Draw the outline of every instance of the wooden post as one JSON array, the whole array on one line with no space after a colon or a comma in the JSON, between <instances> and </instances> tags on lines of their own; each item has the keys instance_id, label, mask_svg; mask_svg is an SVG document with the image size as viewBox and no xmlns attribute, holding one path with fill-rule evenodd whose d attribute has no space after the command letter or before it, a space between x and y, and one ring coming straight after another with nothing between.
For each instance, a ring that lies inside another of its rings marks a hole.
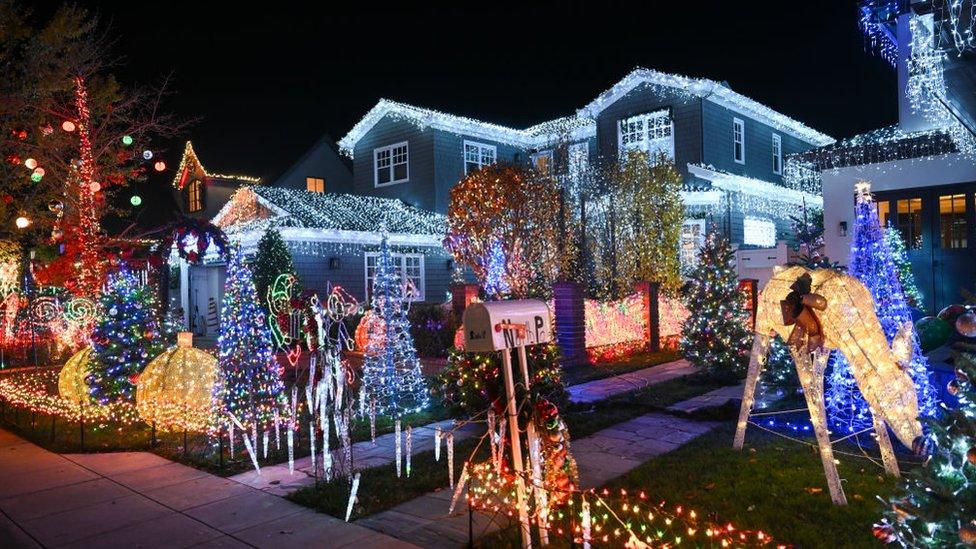
<instances>
[{"instance_id":1,"label":"wooden post","mask_svg":"<svg viewBox=\"0 0 976 549\"><path fill-rule=\"evenodd\" d=\"M634 287L636 292L642 296L645 327L645 339L647 343L649 352L657 352L661 350L660 331L660 321L659 300L660 282L655 282L642 281L635 283Z\"/></svg>"}]
</instances>

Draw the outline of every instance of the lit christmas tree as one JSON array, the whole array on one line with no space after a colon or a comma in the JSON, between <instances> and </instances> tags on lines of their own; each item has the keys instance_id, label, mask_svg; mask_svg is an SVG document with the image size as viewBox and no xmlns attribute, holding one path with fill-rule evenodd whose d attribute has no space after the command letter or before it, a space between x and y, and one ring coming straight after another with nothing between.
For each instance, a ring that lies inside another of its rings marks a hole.
<instances>
[{"instance_id":1,"label":"lit christmas tree","mask_svg":"<svg viewBox=\"0 0 976 549\"><path fill-rule=\"evenodd\" d=\"M891 498L881 523L875 526L874 533L885 542L898 542L906 547L972 547L976 541L976 439L976 346L962 345L955 357L956 379L949 383L949 390L959 399L959 408L947 410L940 420L925 419L928 447L933 451L924 466L907 474L902 489Z\"/></svg>"},{"instance_id":2,"label":"lit christmas tree","mask_svg":"<svg viewBox=\"0 0 976 549\"><path fill-rule=\"evenodd\" d=\"M732 380L743 376L747 369L752 341L752 334L747 325L748 315L744 308L744 297L738 286L734 253L727 239L712 227L700 252L698 265L691 271L684 302L691 313L682 326L680 346L683 356L691 363L717 379Z\"/></svg>"},{"instance_id":3,"label":"lit christmas tree","mask_svg":"<svg viewBox=\"0 0 976 549\"><path fill-rule=\"evenodd\" d=\"M93 351L91 371L86 380L93 401L101 404L134 399L136 379L148 363L165 349L158 321L153 287L141 284L133 273L124 268L109 276L107 290L100 299L101 316L96 323L91 338Z\"/></svg>"},{"instance_id":4,"label":"lit christmas tree","mask_svg":"<svg viewBox=\"0 0 976 549\"><path fill-rule=\"evenodd\" d=\"M258 243L257 250L254 261L254 282L258 296L264 305L268 295L268 289L272 286L280 274L295 274L291 253L288 249L286 244L278 231L272 228L267 230ZM301 288L295 288L296 295L301 293Z\"/></svg>"},{"instance_id":5,"label":"lit christmas tree","mask_svg":"<svg viewBox=\"0 0 976 549\"><path fill-rule=\"evenodd\" d=\"M429 403L428 389L426 385L410 331L407 302L404 297L404 286L391 256L387 240L384 236L376 263L375 275L371 291L373 312L382 322L383 329L370 332L366 350L363 371L363 387L368 401L375 401L377 413L390 415L395 418L427 407Z\"/></svg>"},{"instance_id":6,"label":"lit christmas tree","mask_svg":"<svg viewBox=\"0 0 976 549\"><path fill-rule=\"evenodd\" d=\"M916 283L911 264L907 257L907 249L901 233L897 228L889 225L885 230L884 238L891 253L897 276L909 305L916 308L922 307L924 298Z\"/></svg>"},{"instance_id":7,"label":"lit christmas tree","mask_svg":"<svg viewBox=\"0 0 976 549\"><path fill-rule=\"evenodd\" d=\"M855 211L856 215L848 272L862 282L870 290L875 303L877 316L890 343L900 328L907 322L911 322L911 313L898 279L896 266L885 240L868 183L862 183L857 186ZM839 353L833 353L825 395L828 418L833 428L846 433L851 433L872 427L872 422L869 407L859 391L846 359ZM937 396L929 380L927 359L922 355L917 335L913 332L913 357L908 372L916 386L920 413L924 418L936 414Z\"/></svg>"},{"instance_id":8,"label":"lit christmas tree","mask_svg":"<svg viewBox=\"0 0 976 549\"><path fill-rule=\"evenodd\" d=\"M230 413L248 430L266 430L271 427L278 398L283 389L278 364L272 352L271 334L265 321L265 315L259 304L251 270L244 262L244 255L239 246L234 246L229 257L221 312L220 333L218 340L220 379L215 389L215 402L222 405L223 416ZM227 417L221 417L221 421L227 421Z\"/></svg>"}]
</instances>

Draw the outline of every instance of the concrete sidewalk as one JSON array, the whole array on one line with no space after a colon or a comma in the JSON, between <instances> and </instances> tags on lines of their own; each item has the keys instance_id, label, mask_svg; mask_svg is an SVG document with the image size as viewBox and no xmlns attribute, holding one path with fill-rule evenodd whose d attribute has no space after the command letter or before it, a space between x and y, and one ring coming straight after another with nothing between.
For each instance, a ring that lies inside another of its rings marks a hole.
<instances>
[{"instance_id":1,"label":"concrete sidewalk","mask_svg":"<svg viewBox=\"0 0 976 549\"><path fill-rule=\"evenodd\" d=\"M624 393L644 388L648 386L695 373L696 368L683 359L674 361L631 372L568 387L571 403L591 403Z\"/></svg>"},{"instance_id":2,"label":"concrete sidewalk","mask_svg":"<svg viewBox=\"0 0 976 549\"><path fill-rule=\"evenodd\" d=\"M288 546L340 548L353 546L394 548L415 546L382 534L310 510L254 488L188 467L145 452L60 455L45 450L0 428L0 547L113 547L277 547Z\"/></svg>"}]
</instances>

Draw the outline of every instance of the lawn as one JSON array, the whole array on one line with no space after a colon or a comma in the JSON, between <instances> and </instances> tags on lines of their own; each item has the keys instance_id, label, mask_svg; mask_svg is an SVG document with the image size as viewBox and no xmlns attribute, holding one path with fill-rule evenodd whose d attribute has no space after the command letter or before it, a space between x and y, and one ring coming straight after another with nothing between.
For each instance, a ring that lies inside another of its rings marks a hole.
<instances>
[{"instance_id":1,"label":"lawn","mask_svg":"<svg viewBox=\"0 0 976 549\"><path fill-rule=\"evenodd\" d=\"M687 376L658 384L596 403L581 405L569 405L562 414L575 440L599 430L643 414L661 410L674 403L709 391L718 386L697 376ZM435 462L433 451L417 454L413 457L411 478L397 479L393 464L363 471L358 496L359 502L354 508L353 518L359 518L380 512L448 485L448 474L445 459L445 453L442 448L441 462ZM349 493L349 484L344 479L305 488L289 496L293 501L337 517L344 517ZM462 465L477 444L477 439L469 439L455 444L455 464L458 475ZM487 450L482 445L475 461L485 458Z\"/></svg>"},{"instance_id":2,"label":"lawn","mask_svg":"<svg viewBox=\"0 0 976 549\"><path fill-rule=\"evenodd\" d=\"M592 365L586 364L564 368L563 379L567 385L574 385L586 382L618 375L677 360L681 357L679 352L675 350L664 350L656 352L642 352L617 360L597 363Z\"/></svg>"},{"instance_id":3,"label":"lawn","mask_svg":"<svg viewBox=\"0 0 976 549\"><path fill-rule=\"evenodd\" d=\"M881 468L865 460L849 456L840 456L839 470L849 503L846 507L833 505L827 492L823 471L817 452L810 446L787 440L754 428L747 432L745 451L738 452L730 448L735 425L728 421L722 427L670 453L657 457L610 483L609 487L645 490L651 498L684 504L702 513L713 515L720 522L731 522L741 528L764 531L773 535L777 543L791 544L798 547L861 547L878 545L871 532L872 525L880 516L881 505L876 496L887 497L895 488L898 481L884 476ZM517 529L510 527L480 540L479 546L487 547L518 547ZM858 452L857 447L841 444L838 450ZM914 465L902 465L903 473ZM556 546L569 546L565 539Z\"/></svg>"}]
</instances>

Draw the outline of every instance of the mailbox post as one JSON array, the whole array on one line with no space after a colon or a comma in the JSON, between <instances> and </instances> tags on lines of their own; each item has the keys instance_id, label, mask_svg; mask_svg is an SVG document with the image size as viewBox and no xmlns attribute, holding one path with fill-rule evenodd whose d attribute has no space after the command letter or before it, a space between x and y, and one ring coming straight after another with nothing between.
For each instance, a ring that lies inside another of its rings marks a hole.
<instances>
[{"instance_id":1,"label":"mailbox post","mask_svg":"<svg viewBox=\"0 0 976 549\"><path fill-rule=\"evenodd\" d=\"M516 476L516 493L519 514L522 548L531 549L531 537L520 433L518 426L517 405L515 399L514 378L510 349L518 348L523 383L528 391L529 381L526 346L545 343L551 340L551 328L548 307L541 300L514 300L471 304L464 312L462 321L464 330L466 350L485 352L500 351L502 355L504 381L507 401L506 405L512 454L512 461ZM535 434L531 421L528 428L534 483L542 481L538 478L541 465L537 462L538 456L531 448ZM536 486L536 504L544 509L546 502L541 487ZM543 544L547 543L548 537L544 521L540 520L540 538Z\"/></svg>"}]
</instances>

